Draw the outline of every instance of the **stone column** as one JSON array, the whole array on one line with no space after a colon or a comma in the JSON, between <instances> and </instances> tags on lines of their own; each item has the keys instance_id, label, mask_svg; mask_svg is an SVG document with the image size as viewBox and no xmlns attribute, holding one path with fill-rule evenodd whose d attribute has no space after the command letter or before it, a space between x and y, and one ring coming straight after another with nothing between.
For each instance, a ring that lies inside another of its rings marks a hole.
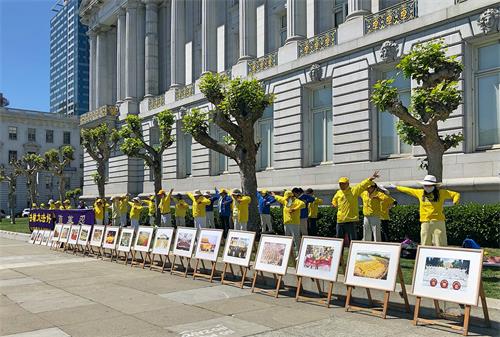
<instances>
[{"instance_id":1,"label":"stone column","mask_svg":"<svg viewBox=\"0 0 500 337\"><path fill-rule=\"evenodd\" d=\"M353 19L353 18L370 14L371 6L371 2L367 0L348 0L348 16L346 17L346 21L349 20Z\"/></svg>"},{"instance_id":2,"label":"stone column","mask_svg":"<svg viewBox=\"0 0 500 337\"><path fill-rule=\"evenodd\" d=\"M299 40L305 39L307 33L306 16L307 6L307 2L303 0L287 0L287 38L286 43Z\"/></svg>"},{"instance_id":3,"label":"stone column","mask_svg":"<svg viewBox=\"0 0 500 337\"><path fill-rule=\"evenodd\" d=\"M203 74L207 72L216 71L216 62L217 58L216 47L216 34L217 34L215 25L216 13L215 9L216 5L216 0L202 0L202 7L201 14L202 18L201 37L201 46L202 62L201 73Z\"/></svg>"},{"instance_id":4,"label":"stone column","mask_svg":"<svg viewBox=\"0 0 500 337\"><path fill-rule=\"evenodd\" d=\"M184 0L171 0L171 88L182 86L185 82L185 5Z\"/></svg>"},{"instance_id":5,"label":"stone column","mask_svg":"<svg viewBox=\"0 0 500 337\"><path fill-rule=\"evenodd\" d=\"M159 70L158 63L158 6L155 0L144 0L146 7L146 21L145 44L145 96L153 96L158 94L158 74Z\"/></svg>"},{"instance_id":6,"label":"stone column","mask_svg":"<svg viewBox=\"0 0 500 337\"><path fill-rule=\"evenodd\" d=\"M125 75L126 37L126 14L124 9L120 9L118 14L117 23L117 41L116 78L117 83L116 88L116 93L117 103L121 103L125 97Z\"/></svg>"},{"instance_id":7,"label":"stone column","mask_svg":"<svg viewBox=\"0 0 500 337\"><path fill-rule=\"evenodd\" d=\"M97 35L95 31L90 28L87 33L89 37L89 45L90 49L89 56L90 56L89 63L89 111L92 111L96 109L96 51Z\"/></svg>"},{"instance_id":8,"label":"stone column","mask_svg":"<svg viewBox=\"0 0 500 337\"><path fill-rule=\"evenodd\" d=\"M159 23L158 38L159 42L158 47L159 73L159 92L164 92L168 89L169 85L170 69L170 23L171 18L170 13L171 6L169 0L164 0L161 4L159 10Z\"/></svg>"},{"instance_id":9,"label":"stone column","mask_svg":"<svg viewBox=\"0 0 500 337\"><path fill-rule=\"evenodd\" d=\"M108 89L107 80L107 49L106 42L107 38L107 27L101 27L97 33L96 44L96 83L95 87L96 99L96 108L98 108L106 104L107 104L107 96L106 94Z\"/></svg>"},{"instance_id":10,"label":"stone column","mask_svg":"<svg viewBox=\"0 0 500 337\"><path fill-rule=\"evenodd\" d=\"M126 49L125 70L125 100L131 102L136 102L137 98L137 22L137 3L133 1L128 1L126 9L126 44L125 51Z\"/></svg>"},{"instance_id":11,"label":"stone column","mask_svg":"<svg viewBox=\"0 0 500 337\"><path fill-rule=\"evenodd\" d=\"M238 62L254 58L256 55L256 9L256 0L240 0L239 5L239 32L240 56Z\"/></svg>"}]
</instances>

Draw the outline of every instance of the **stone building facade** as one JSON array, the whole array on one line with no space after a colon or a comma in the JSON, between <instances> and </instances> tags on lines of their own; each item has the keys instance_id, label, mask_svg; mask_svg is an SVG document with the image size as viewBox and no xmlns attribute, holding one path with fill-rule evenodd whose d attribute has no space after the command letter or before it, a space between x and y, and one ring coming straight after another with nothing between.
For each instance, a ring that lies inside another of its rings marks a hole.
<instances>
[{"instance_id":1,"label":"stone building facade","mask_svg":"<svg viewBox=\"0 0 500 337\"><path fill-rule=\"evenodd\" d=\"M383 182L412 185L426 173L418 166L424 154L423 149L402 143L395 130L395 120L389 113L378 111L370 101L371 87L377 79L394 77L403 101L408 101L414 82L400 77L395 68L399 58L418 43L440 38L448 45L447 53L458 57L466 65L459 86L463 93L463 102L441 126L442 132L463 132L465 141L444 156L444 182L448 187L462 191L464 200L487 202L500 201L500 56L498 2L493 0L458 1L454 0L226 0L163 0L86 0L80 7L81 20L89 26L90 58L90 112L81 118L81 127L89 127L105 120L119 127L128 114L138 114L144 118L144 132L147 137L156 133L152 117L163 109L171 109L177 116L176 143L163 154L164 187L182 191L212 189L216 186L232 188L239 186L238 168L231 160L203 147L181 131L181 115L192 108L210 109L198 87L200 76L206 72L224 72L232 77L254 77L262 81L267 91L275 94L275 101L258 123L256 136L262 143L258 161L258 182L260 188L279 190L295 185L312 187L324 195L331 195L340 176L348 175L354 183L370 175L373 170L380 170ZM140 160L127 158L118 151L109 162L107 194L147 194L153 192L152 176ZM84 156L84 196L91 197L98 193L91 176L95 169L91 158ZM222 138L225 134L212 127L213 136Z\"/></svg>"}]
</instances>

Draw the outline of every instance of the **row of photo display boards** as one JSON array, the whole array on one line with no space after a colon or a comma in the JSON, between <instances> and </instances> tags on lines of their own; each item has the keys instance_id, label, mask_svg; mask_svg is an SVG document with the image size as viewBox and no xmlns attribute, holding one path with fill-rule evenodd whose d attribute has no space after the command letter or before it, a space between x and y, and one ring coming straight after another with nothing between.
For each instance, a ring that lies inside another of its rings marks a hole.
<instances>
[{"instance_id":1,"label":"row of photo display boards","mask_svg":"<svg viewBox=\"0 0 500 337\"><path fill-rule=\"evenodd\" d=\"M149 256L151 265L154 265L154 255L168 257L173 246L174 263L170 267L173 272L176 257L187 259L185 277L189 268L189 261L193 258L199 261L212 261L212 280L223 237L223 231L218 229L199 229L188 227L163 227L157 228L142 226L137 230L113 226L67 225L57 224L53 231L45 230L34 230L30 238L31 243L76 250L92 252L96 250L101 254L107 249L112 252L134 253L139 252L145 264L146 259L142 254ZM485 319L489 324L489 319L481 279L483 250L446 247L419 246L413 275L412 292L417 298L414 317L414 324L421 322L438 325L437 321L419 319L418 312L421 298L432 298L437 306L437 300L459 303L466 306L464 321L462 332L467 335L470 306L477 306L481 297ZM348 288L346 300L346 308L363 309L350 304L351 291L353 287L366 288L370 303L372 301L369 289L383 290L386 296L381 310L385 319L390 292L396 291L396 284L399 277L407 308L409 310L405 287L400 266L401 245L397 243L351 241L347 265L344 266L345 284ZM330 285L324 303L330 306L333 282L337 282L343 249L343 240L333 238L304 236L295 263L298 280L296 299L300 299L301 283L303 276L317 281L319 294L326 294L320 289L319 280L324 281ZM254 290L258 274L269 273L273 274L277 282L274 294L276 298L281 287L282 277L287 273L291 254L293 259L293 237L274 235L261 235L253 267L255 271L252 286ZM252 254L256 236L255 232L230 230L226 239L222 257L224 268L222 279L223 283L227 266L236 266L242 269L241 288L245 280L246 270L250 268Z\"/></svg>"}]
</instances>

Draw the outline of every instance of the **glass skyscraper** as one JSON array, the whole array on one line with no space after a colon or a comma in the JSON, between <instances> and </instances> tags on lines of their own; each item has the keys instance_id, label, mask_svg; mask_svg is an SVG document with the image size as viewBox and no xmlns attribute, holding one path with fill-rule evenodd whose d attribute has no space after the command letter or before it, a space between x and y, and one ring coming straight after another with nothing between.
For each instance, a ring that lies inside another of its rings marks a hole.
<instances>
[{"instance_id":1,"label":"glass skyscraper","mask_svg":"<svg viewBox=\"0 0 500 337\"><path fill-rule=\"evenodd\" d=\"M86 34L88 28L80 23L79 11L79 7L81 0L57 0L52 10L56 13L51 20L50 47L50 111L54 113L81 115L89 110L89 47L88 38Z\"/></svg>"}]
</instances>

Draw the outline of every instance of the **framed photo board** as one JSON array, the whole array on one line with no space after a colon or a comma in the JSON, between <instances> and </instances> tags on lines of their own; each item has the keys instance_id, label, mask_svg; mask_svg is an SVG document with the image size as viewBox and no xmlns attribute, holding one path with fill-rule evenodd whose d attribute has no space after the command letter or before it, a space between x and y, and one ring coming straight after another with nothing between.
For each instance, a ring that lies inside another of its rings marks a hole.
<instances>
[{"instance_id":1,"label":"framed photo board","mask_svg":"<svg viewBox=\"0 0 500 337\"><path fill-rule=\"evenodd\" d=\"M137 232L137 235L134 244L134 251L149 252L150 250L151 244L153 237L154 228L152 227L140 226Z\"/></svg>"},{"instance_id":2,"label":"framed photo board","mask_svg":"<svg viewBox=\"0 0 500 337\"><path fill-rule=\"evenodd\" d=\"M45 245L45 247L48 243L50 236L51 231L49 230L44 230L43 233L42 238L41 245Z\"/></svg>"},{"instance_id":3,"label":"framed photo board","mask_svg":"<svg viewBox=\"0 0 500 337\"><path fill-rule=\"evenodd\" d=\"M412 286L412 293L416 296L423 297L469 305L477 306L479 297L479 292L481 280L483 253L483 249L473 249L442 247L418 246L417 255L413 277Z\"/></svg>"},{"instance_id":4,"label":"framed photo board","mask_svg":"<svg viewBox=\"0 0 500 337\"><path fill-rule=\"evenodd\" d=\"M223 231L219 229L214 229L204 228L200 230L198 236L198 242L195 254L195 258L215 262L217 261L219 250L220 248Z\"/></svg>"},{"instance_id":5,"label":"framed photo board","mask_svg":"<svg viewBox=\"0 0 500 337\"><path fill-rule=\"evenodd\" d=\"M156 231L153 243L152 254L165 255L169 254L174 232L174 228L170 228L160 227Z\"/></svg>"},{"instance_id":6,"label":"framed photo board","mask_svg":"<svg viewBox=\"0 0 500 337\"><path fill-rule=\"evenodd\" d=\"M343 249L343 240L341 239L320 237L304 236L302 239L301 246L299 252L297 267L297 275L300 276L334 282L337 280L338 271Z\"/></svg>"},{"instance_id":7,"label":"framed photo board","mask_svg":"<svg viewBox=\"0 0 500 337\"><path fill-rule=\"evenodd\" d=\"M130 252L132 244L134 232L134 228L125 228L121 230L120 238L119 238L117 250L123 252Z\"/></svg>"},{"instance_id":8,"label":"framed photo board","mask_svg":"<svg viewBox=\"0 0 500 337\"><path fill-rule=\"evenodd\" d=\"M34 243L37 237L39 230L35 229L36 230L33 230L31 234L28 242L32 244Z\"/></svg>"},{"instance_id":9,"label":"framed photo board","mask_svg":"<svg viewBox=\"0 0 500 337\"><path fill-rule=\"evenodd\" d=\"M119 229L121 229L117 226L107 226L105 231L104 240L101 248L114 250L116 247L118 239Z\"/></svg>"},{"instance_id":10,"label":"framed photo board","mask_svg":"<svg viewBox=\"0 0 500 337\"><path fill-rule=\"evenodd\" d=\"M44 232L43 230L39 230L37 233L37 234L35 238L35 242L33 243L37 244L41 244L43 237Z\"/></svg>"},{"instance_id":11,"label":"framed photo board","mask_svg":"<svg viewBox=\"0 0 500 337\"><path fill-rule=\"evenodd\" d=\"M250 264L250 260L255 239L255 232L232 230L228 232L223 255L223 262L225 263L237 265L244 267L248 267Z\"/></svg>"},{"instance_id":12,"label":"framed photo board","mask_svg":"<svg viewBox=\"0 0 500 337\"><path fill-rule=\"evenodd\" d=\"M66 243L68 240L71 227L71 225L63 225L59 239L59 242Z\"/></svg>"},{"instance_id":13,"label":"framed photo board","mask_svg":"<svg viewBox=\"0 0 500 337\"><path fill-rule=\"evenodd\" d=\"M287 271L289 259L293 243L293 239L291 236L261 235L259 246L257 253L255 263L255 270L257 270L279 275L285 275Z\"/></svg>"},{"instance_id":14,"label":"framed photo board","mask_svg":"<svg viewBox=\"0 0 500 337\"><path fill-rule=\"evenodd\" d=\"M54 242L58 242L61 235L61 231L63 226L60 224L56 224L54 227L53 243Z\"/></svg>"},{"instance_id":15,"label":"framed photo board","mask_svg":"<svg viewBox=\"0 0 500 337\"><path fill-rule=\"evenodd\" d=\"M174 255L180 256L188 258L191 258L193 253L195 242L197 232L197 228L179 227L178 226L175 238L173 251Z\"/></svg>"},{"instance_id":16,"label":"framed photo board","mask_svg":"<svg viewBox=\"0 0 500 337\"><path fill-rule=\"evenodd\" d=\"M101 247L103 240L105 230L105 226L101 225L94 225L93 228L92 235L90 241L90 245L96 247Z\"/></svg>"},{"instance_id":17,"label":"framed photo board","mask_svg":"<svg viewBox=\"0 0 500 337\"><path fill-rule=\"evenodd\" d=\"M86 246L90 240L90 238L92 227L91 225L81 225L80 233L77 242L79 245Z\"/></svg>"},{"instance_id":18,"label":"framed photo board","mask_svg":"<svg viewBox=\"0 0 500 337\"><path fill-rule=\"evenodd\" d=\"M67 244L73 244L73 245L77 244L78 239L81 225L71 225L71 227L69 237L67 242L69 243Z\"/></svg>"},{"instance_id":19,"label":"framed photo board","mask_svg":"<svg viewBox=\"0 0 500 337\"><path fill-rule=\"evenodd\" d=\"M394 291L398 274L401 245L396 243L359 241L351 241L349 254L345 278L345 284L349 286L356 286L381 290L386 291Z\"/></svg>"}]
</instances>

